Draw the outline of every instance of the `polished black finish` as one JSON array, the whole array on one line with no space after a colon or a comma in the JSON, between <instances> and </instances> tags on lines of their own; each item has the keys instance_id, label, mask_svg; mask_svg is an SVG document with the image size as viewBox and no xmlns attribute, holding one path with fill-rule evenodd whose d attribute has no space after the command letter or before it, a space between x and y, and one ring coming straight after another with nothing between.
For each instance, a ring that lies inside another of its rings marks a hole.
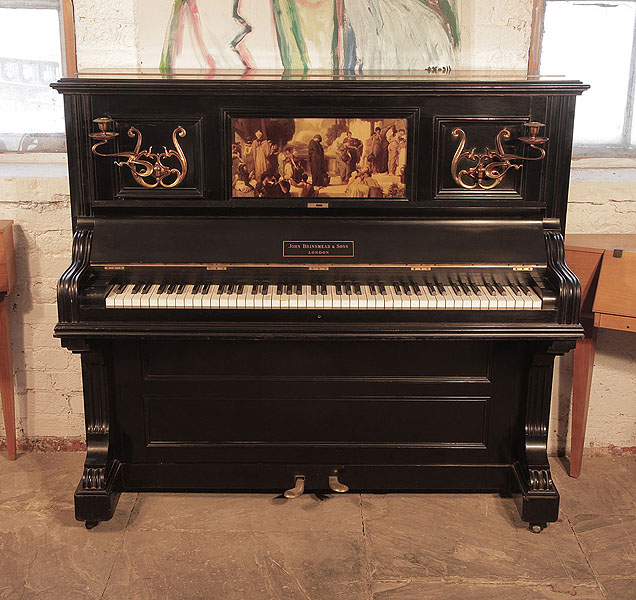
<instances>
[{"instance_id":1,"label":"polished black finish","mask_svg":"<svg viewBox=\"0 0 636 600\"><path fill-rule=\"evenodd\" d=\"M63 345L82 356L88 451L84 472L75 494L76 517L89 527L112 517L120 491L167 490L257 490L282 492L303 474L306 490L327 490L331 474L353 491L430 490L512 491L526 520L538 531L557 518L559 497L550 474L546 451L553 359L571 349L583 332L578 323L579 283L564 263L563 240L575 96L585 89L579 82L531 80L455 80L431 76L427 78L220 79L79 78L62 80L53 86L65 94L74 234L72 260L58 287L59 322L55 330ZM327 198L325 208L315 208L305 199L230 198L229 127L231 117L370 117L389 114L408 119L407 199ZM324 294L326 285L338 285L342 294L357 295L367 281L378 294L388 285L407 296L418 293L414 281L435 295L451 284L466 295L476 294L479 282L491 290L509 285L513 291L539 290L543 303L541 310L469 310L443 311L106 309L105 297L114 286L133 282L139 295L151 284L164 284L163 294L190 283L212 294L212 283L257 292L265 286L297 293L299 284L312 286L312 294ZM135 184L128 171L90 153L92 118L109 116L120 134L112 151L128 149L127 128L134 126L155 146L167 145L171 131L181 124L189 133L182 141L189 172L181 187L149 190ZM546 122L546 160L527 163L493 190L466 190L456 186L449 171L456 144L451 129L464 128L470 145L490 146L503 126L513 133L506 150L519 155L526 151L518 137L526 121ZM313 256L294 251L289 241L340 241L339 252Z\"/></svg>"}]
</instances>

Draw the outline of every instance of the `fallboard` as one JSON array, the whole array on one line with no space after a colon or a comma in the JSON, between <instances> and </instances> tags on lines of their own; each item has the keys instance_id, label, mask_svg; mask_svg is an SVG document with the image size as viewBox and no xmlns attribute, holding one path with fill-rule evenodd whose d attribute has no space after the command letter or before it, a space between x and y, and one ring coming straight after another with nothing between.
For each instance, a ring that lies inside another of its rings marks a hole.
<instances>
[{"instance_id":1,"label":"fallboard","mask_svg":"<svg viewBox=\"0 0 636 600\"><path fill-rule=\"evenodd\" d=\"M541 266L546 264L543 223L539 220L438 220L391 219L381 218L307 218L299 217L277 218L252 217L232 218L199 218L95 219L91 259L93 266L123 267L145 265L214 266L233 265L266 266L287 265L410 265L416 267L466 265L479 266L502 265L518 265Z\"/></svg>"}]
</instances>

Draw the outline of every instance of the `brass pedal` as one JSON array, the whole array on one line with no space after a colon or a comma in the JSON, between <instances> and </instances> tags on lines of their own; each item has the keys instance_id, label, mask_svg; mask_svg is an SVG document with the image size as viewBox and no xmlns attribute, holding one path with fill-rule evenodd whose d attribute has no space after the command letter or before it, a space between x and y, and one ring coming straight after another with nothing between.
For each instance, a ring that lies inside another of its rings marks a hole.
<instances>
[{"instance_id":1,"label":"brass pedal","mask_svg":"<svg viewBox=\"0 0 636 600\"><path fill-rule=\"evenodd\" d=\"M296 498L300 496L304 493L305 481L305 475L297 475L295 478L295 485L293 488L286 490L283 494L285 498L292 499Z\"/></svg>"},{"instance_id":2,"label":"brass pedal","mask_svg":"<svg viewBox=\"0 0 636 600\"><path fill-rule=\"evenodd\" d=\"M330 489L335 492L340 493L345 493L349 491L349 487L345 484L341 483L338 478L338 474L339 473L335 472L329 476L328 480Z\"/></svg>"}]
</instances>

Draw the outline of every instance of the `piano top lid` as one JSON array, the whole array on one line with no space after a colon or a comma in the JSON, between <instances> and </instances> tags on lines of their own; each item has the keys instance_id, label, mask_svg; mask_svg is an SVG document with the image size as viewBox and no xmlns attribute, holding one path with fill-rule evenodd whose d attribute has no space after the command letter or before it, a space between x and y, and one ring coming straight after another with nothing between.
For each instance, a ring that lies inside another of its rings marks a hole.
<instances>
[{"instance_id":1,"label":"piano top lid","mask_svg":"<svg viewBox=\"0 0 636 600\"><path fill-rule=\"evenodd\" d=\"M59 92L96 91L100 88L113 89L120 86L122 91L137 88L154 89L158 87L164 92L174 91L234 87L238 84L248 85L252 88L267 85L270 89L274 83L283 89L324 88L334 86L341 90L344 82L348 87L366 89L381 88L385 90L405 88L412 90L430 91L486 93L519 92L528 88L538 93L580 94L590 87L577 80L567 79L563 76L532 75L523 70L513 71L484 70L480 71L454 70L421 71L403 70L367 71L353 73L339 72L328 70L292 71L255 69L242 71L230 70L179 69L169 73L164 73L157 69L136 68L132 69L105 69L83 70L50 85Z\"/></svg>"}]
</instances>

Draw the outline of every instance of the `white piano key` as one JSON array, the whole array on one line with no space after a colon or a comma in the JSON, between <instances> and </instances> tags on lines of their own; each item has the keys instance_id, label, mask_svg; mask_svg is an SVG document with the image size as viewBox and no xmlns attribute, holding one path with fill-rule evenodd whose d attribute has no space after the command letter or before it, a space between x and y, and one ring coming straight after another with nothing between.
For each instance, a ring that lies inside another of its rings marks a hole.
<instances>
[{"instance_id":1,"label":"white piano key","mask_svg":"<svg viewBox=\"0 0 636 600\"><path fill-rule=\"evenodd\" d=\"M467 302L468 304L467 308L471 310L479 310L481 307L480 298L475 292L470 285L466 284L469 291L468 295L464 290L464 296L467 297Z\"/></svg>"},{"instance_id":2,"label":"white piano key","mask_svg":"<svg viewBox=\"0 0 636 600\"><path fill-rule=\"evenodd\" d=\"M235 287L234 294L236 297L236 309L245 309L247 301L247 296L251 291L251 286L244 285L240 293Z\"/></svg>"},{"instance_id":3,"label":"white piano key","mask_svg":"<svg viewBox=\"0 0 636 600\"><path fill-rule=\"evenodd\" d=\"M355 287L353 284L351 287L351 294L347 297L349 297L349 309L352 310L358 310L360 307L360 299L358 295L356 294Z\"/></svg>"},{"instance_id":4,"label":"white piano key","mask_svg":"<svg viewBox=\"0 0 636 600\"><path fill-rule=\"evenodd\" d=\"M266 292L262 296L262 308L268 310L273 308L273 295L275 292L275 287L268 284Z\"/></svg>"},{"instance_id":5,"label":"white piano key","mask_svg":"<svg viewBox=\"0 0 636 600\"><path fill-rule=\"evenodd\" d=\"M514 296L510 290L505 286L501 286L503 291L503 295L505 299L505 310L514 310L515 306L515 300Z\"/></svg>"},{"instance_id":6,"label":"white piano key","mask_svg":"<svg viewBox=\"0 0 636 600\"><path fill-rule=\"evenodd\" d=\"M306 285L301 285L301 294L297 296L297 303L298 309L307 309L308 298L311 294L311 290L310 286Z\"/></svg>"},{"instance_id":7,"label":"white piano key","mask_svg":"<svg viewBox=\"0 0 636 600\"><path fill-rule=\"evenodd\" d=\"M542 307L542 297L539 295L538 290L529 287L528 294L531 298L532 304L532 310L540 310Z\"/></svg>"},{"instance_id":8,"label":"white piano key","mask_svg":"<svg viewBox=\"0 0 636 600\"><path fill-rule=\"evenodd\" d=\"M292 309L298 309L299 300L299 296L296 292L296 287L295 283L292 287L291 292L288 296L289 300L289 308Z\"/></svg>"},{"instance_id":9,"label":"white piano key","mask_svg":"<svg viewBox=\"0 0 636 600\"><path fill-rule=\"evenodd\" d=\"M446 309L459 310L463 309L463 300L462 296L458 293L452 285L445 285L446 297Z\"/></svg>"},{"instance_id":10,"label":"white piano key","mask_svg":"<svg viewBox=\"0 0 636 600\"><path fill-rule=\"evenodd\" d=\"M219 284L215 284L209 286L207 293L203 293L205 290L204 286L200 291L201 295L201 309L220 309L221 295L218 293L220 285Z\"/></svg>"},{"instance_id":11,"label":"white piano key","mask_svg":"<svg viewBox=\"0 0 636 600\"><path fill-rule=\"evenodd\" d=\"M138 289L136 294L131 294L131 308L141 308L142 302L142 298L143 294L142 293L144 285L143 285Z\"/></svg>"},{"instance_id":12,"label":"white piano key","mask_svg":"<svg viewBox=\"0 0 636 600\"><path fill-rule=\"evenodd\" d=\"M116 307L123 308L131 308L131 295L134 285L132 284L128 284L122 293L118 294L115 303Z\"/></svg>"},{"instance_id":13,"label":"white piano key","mask_svg":"<svg viewBox=\"0 0 636 600\"><path fill-rule=\"evenodd\" d=\"M270 286L271 290L271 308L274 309L280 309L281 307L281 294L278 294L277 287L277 286L273 285L275 286Z\"/></svg>"},{"instance_id":14,"label":"white piano key","mask_svg":"<svg viewBox=\"0 0 636 600\"><path fill-rule=\"evenodd\" d=\"M446 309L446 303L445 296L440 293L439 289L435 288L435 293L433 293L426 284L421 286L422 291L427 300L427 305L429 309L435 310Z\"/></svg>"},{"instance_id":15,"label":"white piano key","mask_svg":"<svg viewBox=\"0 0 636 600\"><path fill-rule=\"evenodd\" d=\"M115 298L117 294L116 293L119 286L114 284L106 296L105 300L105 304L106 308L114 308L115 306Z\"/></svg>"},{"instance_id":16,"label":"white piano key","mask_svg":"<svg viewBox=\"0 0 636 600\"><path fill-rule=\"evenodd\" d=\"M312 289L311 285L303 286L303 293L305 297L305 308L310 309L316 309L316 303L317 295L319 295L319 291L318 288L315 288L316 294L312 294Z\"/></svg>"},{"instance_id":17,"label":"white piano key","mask_svg":"<svg viewBox=\"0 0 636 600\"><path fill-rule=\"evenodd\" d=\"M524 297L521 292L521 291L517 286L516 291L517 292L515 295L515 290L511 287L506 288L514 300L514 310L524 310Z\"/></svg>"},{"instance_id":18,"label":"white piano key","mask_svg":"<svg viewBox=\"0 0 636 600\"><path fill-rule=\"evenodd\" d=\"M151 306L150 304L153 292L159 287L155 284L150 286L149 290L144 294L143 289L140 293L140 297L139 306L141 308L150 308Z\"/></svg>"},{"instance_id":19,"label":"white piano key","mask_svg":"<svg viewBox=\"0 0 636 600\"><path fill-rule=\"evenodd\" d=\"M191 297L192 295L192 309L201 309L202 307L203 294L201 292L203 286L200 284L198 289L195 293L193 285Z\"/></svg>"},{"instance_id":20,"label":"white piano key","mask_svg":"<svg viewBox=\"0 0 636 600\"><path fill-rule=\"evenodd\" d=\"M384 292L383 296L384 302L384 310L390 310L394 309L394 297L393 293L392 286L388 285L384 285Z\"/></svg>"},{"instance_id":21,"label":"white piano key","mask_svg":"<svg viewBox=\"0 0 636 600\"><path fill-rule=\"evenodd\" d=\"M176 304L177 308L189 309L193 308L193 296L192 291L194 286L190 284L186 284L181 294L178 294L177 300Z\"/></svg>"}]
</instances>

